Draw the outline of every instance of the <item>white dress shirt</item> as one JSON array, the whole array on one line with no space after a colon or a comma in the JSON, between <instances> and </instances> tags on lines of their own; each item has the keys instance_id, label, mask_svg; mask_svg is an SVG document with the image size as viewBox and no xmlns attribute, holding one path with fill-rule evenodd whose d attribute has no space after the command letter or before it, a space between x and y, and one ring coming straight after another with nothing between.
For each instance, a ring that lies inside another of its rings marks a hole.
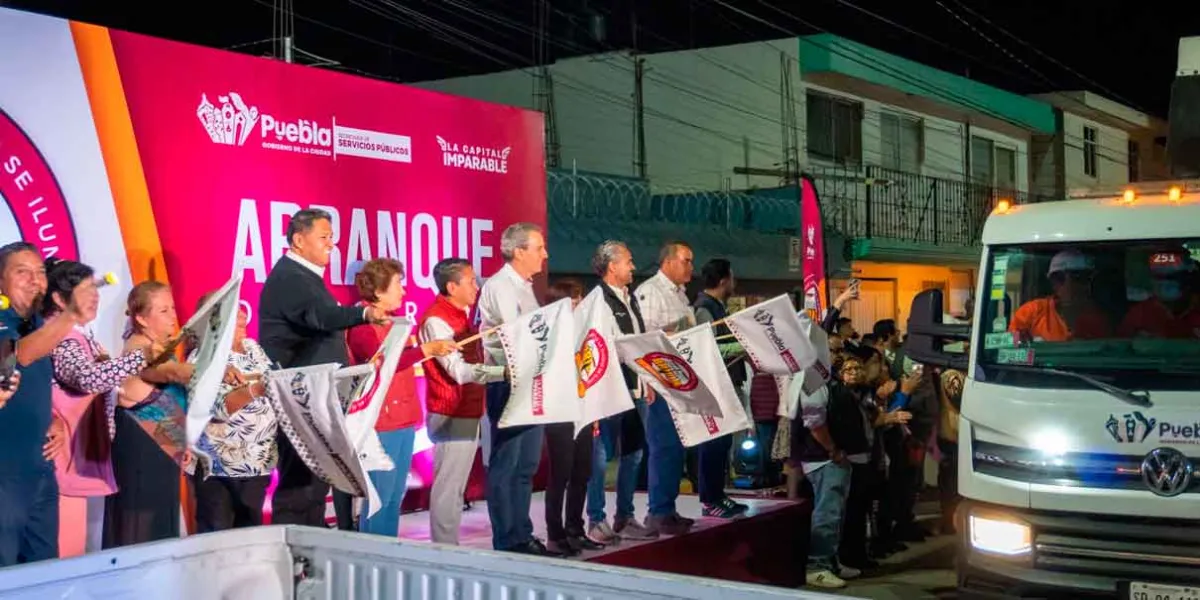
<instances>
[{"instance_id":1,"label":"white dress shirt","mask_svg":"<svg viewBox=\"0 0 1200 600\"><path fill-rule=\"evenodd\" d=\"M516 321L522 315L537 310L540 306L534 292L532 282L520 276L510 264L505 264L496 274L485 282L480 293L478 308L480 316L480 331L484 332L498 326ZM493 333L484 336L485 362L490 365L506 365L506 359L499 337Z\"/></svg>"},{"instance_id":2,"label":"white dress shirt","mask_svg":"<svg viewBox=\"0 0 1200 600\"><path fill-rule=\"evenodd\" d=\"M632 309L630 293L627 286L618 288L605 283L603 285L607 286L621 301L624 305L629 313L633 329L632 333L637 334L644 333L643 329L638 319L635 317ZM613 336L622 334L624 332L616 331Z\"/></svg>"},{"instance_id":3,"label":"white dress shirt","mask_svg":"<svg viewBox=\"0 0 1200 600\"><path fill-rule=\"evenodd\" d=\"M324 277L325 268L321 266L317 265L295 253L288 251L285 256L295 261L320 277Z\"/></svg>"},{"instance_id":4,"label":"white dress shirt","mask_svg":"<svg viewBox=\"0 0 1200 600\"><path fill-rule=\"evenodd\" d=\"M461 385L472 383L484 384L505 380L505 368L501 366L492 366L476 363L468 363L460 352L456 351L446 356L436 357L437 361L455 382ZM435 340L454 340L454 329L440 317L428 317L422 326L419 335L422 344Z\"/></svg>"},{"instance_id":5,"label":"white dress shirt","mask_svg":"<svg viewBox=\"0 0 1200 600\"><path fill-rule=\"evenodd\" d=\"M668 333L681 331L696 325L696 318L687 298L685 287L674 284L661 270L657 274L641 284L635 291L645 326L647 331L661 330Z\"/></svg>"}]
</instances>

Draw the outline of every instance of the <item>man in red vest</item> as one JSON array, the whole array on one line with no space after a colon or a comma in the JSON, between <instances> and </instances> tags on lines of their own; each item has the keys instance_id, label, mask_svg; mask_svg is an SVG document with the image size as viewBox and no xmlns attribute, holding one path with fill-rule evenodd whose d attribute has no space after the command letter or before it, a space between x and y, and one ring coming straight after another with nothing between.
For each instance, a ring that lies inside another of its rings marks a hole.
<instances>
[{"instance_id":1,"label":"man in red vest","mask_svg":"<svg viewBox=\"0 0 1200 600\"><path fill-rule=\"evenodd\" d=\"M475 458L485 397L484 384L506 380L506 367L484 365L481 342L476 340L462 346L460 351L428 362L426 367L427 433L434 446L434 478L430 500L431 541L458 545L464 493ZM470 318L470 311L478 296L479 288L472 265L464 259L449 258L441 261L434 267L433 274L439 293L435 301L419 319L421 343L449 339L459 341L475 335L477 331Z\"/></svg>"}]
</instances>

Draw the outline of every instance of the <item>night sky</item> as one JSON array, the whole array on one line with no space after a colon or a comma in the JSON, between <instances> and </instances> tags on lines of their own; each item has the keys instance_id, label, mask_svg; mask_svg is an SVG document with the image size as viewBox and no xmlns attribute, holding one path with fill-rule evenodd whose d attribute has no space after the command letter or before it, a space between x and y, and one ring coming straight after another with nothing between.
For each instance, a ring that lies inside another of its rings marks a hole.
<instances>
[{"instance_id":1,"label":"night sky","mask_svg":"<svg viewBox=\"0 0 1200 600\"><path fill-rule=\"evenodd\" d=\"M1170 10L1165 2L1100 0L599 0L547 0L545 53L537 52L538 0L292 0L296 44L301 50L340 62L342 70L402 81L416 81L492 71L535 64L539 56L554 58L633 47L649 52L754 41L828 31L930 65L1020 93L1086 89L1160 116L1166 116L1179 36L1200 35L1200 19L1186 17L1187 9ZM272 54L274 0L209 0L136 3L128 0L0 0L0 6L27 9L167 38L259 55ZM604 41L596 43L591 33L603 21Z\"/></svg>"}]
</instances>

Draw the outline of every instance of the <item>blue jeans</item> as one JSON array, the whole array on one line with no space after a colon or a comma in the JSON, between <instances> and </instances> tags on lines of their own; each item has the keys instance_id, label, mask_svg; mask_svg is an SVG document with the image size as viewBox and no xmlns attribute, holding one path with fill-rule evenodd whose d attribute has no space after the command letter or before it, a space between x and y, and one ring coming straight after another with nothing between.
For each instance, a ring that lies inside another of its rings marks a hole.
<instances>
[{"instance_id":1,"label":"blue jeans","mask_svg":"<svg viewBox=\"0 0 1200 600\"><path fill-rule=\"evenodd\" d=\"M843 519L847 498L850 488L852 470L849 465L839 465L831 462L806 475L813 488L813 504L809 557L806 571L835 570L836 566Z\"/></svg>"},{"instance_id":2,"label":"blue jeans","mask_svg":"<svg viewBox=\"0 0 1200 600\"><path fill-rule=\"evenodd\" d=\"M646 423L646 436L649 453L648 486L649 490L649 515L654 516L666 516L676 513L675 501L679 494L679 488L684 469L685 453L666 401L660 397L648 405Z\"/></svg>"},{"instance_id":3,"label":"blue jeans","mask_svg":"<svg viewBox=\"0 0 1200 600\"><path fill-rule=\"evenodd\" d=\"M487 477L487 506L493 534L493 549L505 551L533 540L533 525L530 515L530 508L534 477L541 459L544 430L542 426L524 426L501 428L497 426L510 395L510 385L506 382L488 384L486 390L486 405L491 437L491 446Z\"/></svg>"},{"instance_id":4,"label":"blue jeans","mask_svg":"<svg viewBox=\"0 0 1200 600\"><path fill-rule=\"evenodd\" d=\"M402 502L407 489L407 478L411 468L416 429L413 426L389 431L377 432L386 454L396 464L392 471L370 471L368 474L380 498L381 506L379 511L369 518L366 504L360 518L359 530L364 532L397 538Z\"/></svg>"},{"instance_id":5,"label":"blue jeans","mask_svg":"<svg viewBox=\"0 0 1200 600\"><path fill-rule=\"evenodd\" d=\"M28 473L0 477L0 567L4 567L57 558L59 533L59 500L57 480L53 468L48 466L43 473Z\"/></svg>"},{"instance_id":6,"label":"blue jeans","mask_svg":"<svg viewBox=\"0 0 1200 600\"><path fill-rule=\"evenodd\" d=\"M600 424L600 437L593 446L593 466L591 478L588 485L587 504L587 513L591 525L606 521L606 510L605 478L608 459L616 457L621 450L618 445L621 435L620 419L625 418L626 413L602 420ZM617 476L616 519L634 517L633 497L637 487L639 471L643 456L643 449L634 452L620 455ZM641 419L645 421L647 406L644 400L639 399L634 401L636 411Z\"/></svg>"},{"instance_id":7,"label":"blue jeans","mask_svg":"<svg viewBox=\"0 0 1200 600\"><path fill-rule=\"evenodd\" d=\"M771 481L775 480L779 467L778 462L772 459L772 451L778 427L778 421L756 421L755 426L755 434L758 451L758 461L761 475Z\"/></svg>"}]
</instances>

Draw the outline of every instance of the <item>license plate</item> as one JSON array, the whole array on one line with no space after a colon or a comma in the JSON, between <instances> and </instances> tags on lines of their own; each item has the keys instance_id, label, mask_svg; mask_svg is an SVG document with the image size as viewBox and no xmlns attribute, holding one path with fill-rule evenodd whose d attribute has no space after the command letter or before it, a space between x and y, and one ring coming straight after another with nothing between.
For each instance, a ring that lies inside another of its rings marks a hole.
<instances>
[{"instance_id":1,"label":"license plate","mask_svg":"<svg viewBox=\"0 0 1200 600\"><path fill-rule=\"evenodd\" d=\"M1130 585L1129 600L1200 600L1200 586L1188 587L1132 582Z\"/></svg>"}]
</instances>

